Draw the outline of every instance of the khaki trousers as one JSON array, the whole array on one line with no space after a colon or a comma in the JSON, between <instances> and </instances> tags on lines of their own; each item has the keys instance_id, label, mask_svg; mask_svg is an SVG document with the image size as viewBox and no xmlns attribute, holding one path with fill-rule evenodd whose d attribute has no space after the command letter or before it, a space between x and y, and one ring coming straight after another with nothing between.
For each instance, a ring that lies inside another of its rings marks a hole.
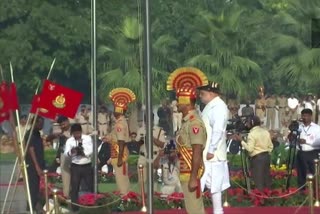
<instances>
[{"instance_id":1,"label":"khaki trousers","mask_svg":"<svg viewBox=\"0 0 320 214\"><path fill-rule=\"evenodd\" d=\"M102 137L107 135L108 133L108 124L99 124L99 136Z\"/></svg>"},{"instance_id":2,"label":"khaki trousers","mask_svg":"<svg viewBox=\"0 0 320 214\"><path fill-rule=\"evenodd\" d=\"M61 173L63 188L63 192L64 196L69 197L70 193L70 181L71 177L70 174L70 170L71 158L67 156L62 153L60 156L60 163Z\"/></svg>"},{"instance_id":3,"label":"khaki trousers","mask_svg":"<svg viewBox=\"0 0 320 214\"><path fill-rule=\"evenodd\" d=\"M273 131L275 127L275 117L276 113L275 108L267 108L267 119L266 126L269 130L270 127Z\"/></svg>"},{"instance_id":4,"label":"khaki trousers","mask_svg":"<svg viewBox=\"0 0 320 214\"><path fill-rule=\"evenodd\" d=\"M282 122L281 122L285 115L285 108L281 107L283 108L279 107L278 118L279 129L281 130L282 126Z\"/></svg>"},{"instance_id":5,"label":"khaki trousers","mask_svg":"<svg viewBox=\"0 0 320 214\"><path fill-rule=\"evenodd\" d=\"M125 165L126 169L125 175L123 172L123 166L119 167L117 165L117 159L112 159L112 165L115 172L115 176L116 182L118 189L119 190L121 195L125 195L129 192L130 180L129 182L128 171L128 163L124 162L123 164Z\"/></svg>"},{"instance_id":6,"label":"khaki trousers","mask_svg":"<svg viewBox=\"0 0 320 214\"><path fill-rule=\"evenodd\" d=\"M188 186L188 182L181 182L182 189L184 194L184 197L185 207L188 214L205 214L204 206L202 197L201 195L198 199L196 196L196 191L192 192L189 191Z\"/></svg>"}]
</instances>

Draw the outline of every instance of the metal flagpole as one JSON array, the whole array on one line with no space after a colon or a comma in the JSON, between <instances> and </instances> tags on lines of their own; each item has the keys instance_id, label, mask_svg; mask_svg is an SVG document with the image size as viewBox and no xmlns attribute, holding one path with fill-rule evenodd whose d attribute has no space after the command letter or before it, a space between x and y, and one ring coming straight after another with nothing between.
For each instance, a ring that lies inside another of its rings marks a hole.
<instances>
[{"instance_id":1,"label":"metal flagpole","mask_svg":"<svg viewBox=\"0 0 320 214\"><path fill-rule=\"evenodd\" d=\"M93 130L97 130L97 105L96 78L96 0L91 0L91 94L92 116L92 120ZM97 156L97 140L95 135L93 138L93 151L94 173L94 193L98 192L98 183Z\"/></svg>"},{"instance_id":2,"label":"metal flagpole","mask_svg":"<svg viewBox=\"0 0 320 214\"><path fill-rule=\"evenodd\" d=\"M151 68L152 70L151 61L151 56L150 51L151 53L150 40L150 5L149 0L145 0L145 8L144 31L145 49L144 60L144 70L146 77L146 85L145 89L146 97L146 133L147 161L148 159L147 168L148 181L147 206L147 213L153 213L153 156L153 136L152 129L153 131L152 118L152 89Z\"/></svg>"}]
</instances>

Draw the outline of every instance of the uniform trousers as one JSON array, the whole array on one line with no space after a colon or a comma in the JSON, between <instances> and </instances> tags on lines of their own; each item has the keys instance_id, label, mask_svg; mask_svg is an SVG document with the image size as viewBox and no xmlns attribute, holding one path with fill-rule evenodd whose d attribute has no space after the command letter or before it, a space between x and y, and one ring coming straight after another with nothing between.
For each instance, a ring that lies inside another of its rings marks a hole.
<instances>
[{"instance_id":1,"label":"uniform trousers","mask_svg":"<svg viewBox=\"0 0 320 214\"><path fill-rule=\"evenodd\" d=\"M271 186L270 167L270 156L268 152L263 152L261 153L256 155L250 158L250 162L251 166L253 181L254 179L255 186L258 190L263 191L264 188L269 188L269 190Z\"/></svg>"},{"instance_id":2,"label":"uniform trousers","mask_svg":"<svg viewBox=\"0 0 320 214\"><path fill-rule=\"evenodd\" d=\"M78 201L80 186L81 182L83 181L90 192L93 192L93 169L91 163L80 165L72 163L70 173L71 171L71 194L70 192L71 197L71 201L74 203L78 203ZM79 207L75 205L72 205L72 210L75 211L79 210Z\"/></svg>"},{"instance_id":3,"label":"uniform trousers","mask_svg":"<svg viewBox=\"0 0 320 214\"><path fill-rule=\"evenodd\" d=\"M108 134L108 124L106 123L99 123L99 136L102 137Z\"/></svg>"},{"instance_id":4,"label":"uniform trousers","mask_svg":"<svg viewBox=\"0 0 320 214\"><path fill-rule=\"evenodd\" d=\"M274 130L275 126L275 120L276 112L274 107L270 107L269 109L267 106L267 118L266 127L269 129L271 125L271 129Z\"/></svg>"},{"instance_id":5,"label":"uniform trousers","mask_svg":"<svg viewBox=\"0 0 320 214\"><path fill-rule=\"evenodd\" d=\"M117 158L113 158L115 159L112 159L112 165L115 172L115 176L116 182L118 189L119 190L121 195L125 195L129 192L130 182L128 174L128 163L124 162L122 166L118 167L117 164Z\"/></svg>"},{"instance_id":6,"label":"uniform trousers","mask_svg":"<svg viewBox=\"0 0 320 214\"><path fill-rule=\"evenodd\" d=\"M60 165L61 173L63 188L63 193L65 197L69 197L70 195L70 167L71 161L70 157L67 156L62 153L61 152L60 159Z\"/></svg>"},{"instance_id":7,"label":"uniform trousers","mask_svg":"<svg viewBox=\"0 0 320 214\"><path fill-rule=\"evenodd\" d=\"M188 186L188 182L181 181L181 185L184 195L184 197L185 207L188 214L203 214L205 213L203 201L203 200L201 193L199 198L195 197L197 196L196 191L192 192L189 191Z\"/></svg>"}]
</instances>

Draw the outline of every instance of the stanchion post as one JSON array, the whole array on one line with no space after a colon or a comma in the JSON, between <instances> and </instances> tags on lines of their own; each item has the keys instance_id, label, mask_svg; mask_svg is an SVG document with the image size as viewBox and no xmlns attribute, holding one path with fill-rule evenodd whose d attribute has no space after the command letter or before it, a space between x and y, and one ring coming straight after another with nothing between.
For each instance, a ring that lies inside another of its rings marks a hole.
<instances>
[{"instance_id":1,"label":"stanchion post","mask_svg":"<svg viewBox=\"0 0 320 214\"><path fill-rule=\"evenodd\" d=\"M57 195L58 189L54 188L56 189L53 189L53 193L54 205L54 212L55 214L59 214L59 207L58 196Z\"/></svg>"},{"instance_id":2,"label":"stanchion post","mask_svg":"<svg viewBox=\"0 0 320 214\"><path fill-rule=\"evenodd\" d=\"M314 187L315 191L315 201L314 206L316 207L320 207L319 196L319 159L314 159L315 171L315 189Z\"/></svg>"},{"instance_id":3,"label":"stanchion post","mask_svg":"<svg viewBox=\"0 0 320 214\"><path fill-rule=\"evenodd\" d=\"M140 164L139 166L140 182L140 188L141 192L142 204L141 212L147 212L147 209L145 201L145 196L144 181L144 176L143 167L144 169L143 165Z\"/></svg>"},{"instance_id":4,"label":"stanchion post","mask_svg":"<svg viewBox=\"0 0 320 214\"><path fill-rule=\"evenodd\" d=\"M224 195L224 200L223 207L230 207L230 204L228 202L228 194L227 190L225 190Z\"/></svg>"},{"instance_id":5,"label":"stanchion post","mask_svg":"<svg viewBox=\"0 0 320 214\"><path fill-rule=\"evenodd\" d=\"M314 214L314 205L313 194L314 196L313 191L313 182L314 176L312 174L308 174L307 177L307 181L309 189L309 203L310 209L309 213L312 214Z\"/></svg>"},{"instance_id":6,"label":"stanchion post","mask_svg":"<svg viewBox=\"0 0 320 214\"><path fill-rule=\"evenodd\" d=\"M49 202L48 187L48 170L43 170L44 175L45 189L45 201L46 213L50 212L49 211Z\"/></svg>"}]
</instances>

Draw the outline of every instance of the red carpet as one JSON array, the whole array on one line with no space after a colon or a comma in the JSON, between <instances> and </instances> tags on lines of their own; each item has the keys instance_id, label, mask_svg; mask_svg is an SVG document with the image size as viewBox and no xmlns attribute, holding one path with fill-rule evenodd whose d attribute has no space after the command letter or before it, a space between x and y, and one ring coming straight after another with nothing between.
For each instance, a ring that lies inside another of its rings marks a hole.
<instances>
[{"instance_id":1,"label":"red carpet","mask_svg":"<svg viewBox=\"0 0 320 214\"><path fill-rule=\"evenodd\" d=\"M237 207L233 207L229 208L224 208L224 214L306 214L310 213L308 207L303 207L299 209L298 207L241 207L235 208ZM181 210L173 209L171 210L156 211L153 213L158 214L186 214L185 210ZM125 212L125 214L140 214L143 212ZM207 210L206 208L207 214L211 214L213 213L211 208L208 208ZM320 213L320 208L315 208L314 212L315 214Z\"/></svg>"}]
</instances>

